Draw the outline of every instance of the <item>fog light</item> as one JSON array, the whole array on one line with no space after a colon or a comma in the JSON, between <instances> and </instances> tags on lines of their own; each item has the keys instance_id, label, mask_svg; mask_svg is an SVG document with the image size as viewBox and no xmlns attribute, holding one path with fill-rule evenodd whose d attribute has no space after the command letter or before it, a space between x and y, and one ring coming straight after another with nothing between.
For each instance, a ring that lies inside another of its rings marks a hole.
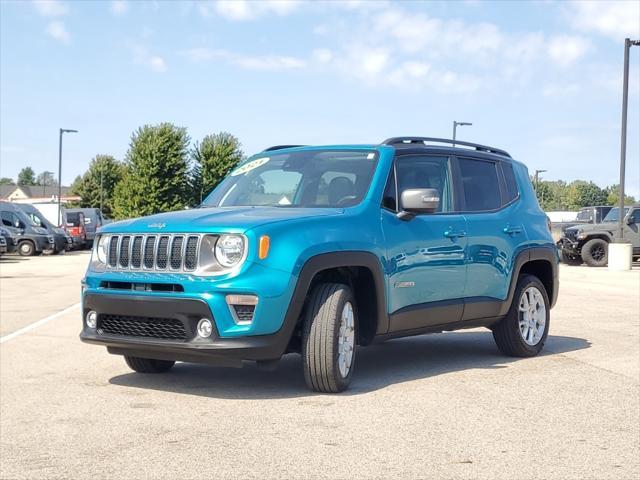
<instances>
[{"instance_id":1,"label":"fog light","mask_svg":"<svg viewBox=\"0 0 640 480\"><path fill-rule=\"evenodd\" d=\"M89 311L86 317L86 325L90 328L95 329L97 325L97 316L98 318L97 312L93 311Z\"/></svg>"},{"instance_id":2,"label":"fog light","mask_svg":"<svg viewBox=\"0 0 640 480\"><path fill-rule=\"evenodd\" d=\"M210 320L206 318L203 318L199 320L197 327L197 331L199 336L203 338L207 338L211 336L213 328Z\"/></svg>"}]
</instances>

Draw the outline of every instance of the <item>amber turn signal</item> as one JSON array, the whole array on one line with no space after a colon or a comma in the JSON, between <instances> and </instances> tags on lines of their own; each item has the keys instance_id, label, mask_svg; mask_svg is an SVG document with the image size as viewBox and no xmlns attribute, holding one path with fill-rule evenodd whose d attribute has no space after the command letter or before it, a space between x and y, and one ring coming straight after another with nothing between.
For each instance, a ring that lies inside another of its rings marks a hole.
<instances>
[{"instance_id":1,"label":"amber turn signal","mask_svg":"<svg viewBox=\"0 0 640 480\"><path fill-rule=\"evenodd\" d=\"M260 237L259 244L259 259L265 259L267 256L269 251L270 245L270 237L266 235L264 235Z\"/></svg>"}]
</instances>

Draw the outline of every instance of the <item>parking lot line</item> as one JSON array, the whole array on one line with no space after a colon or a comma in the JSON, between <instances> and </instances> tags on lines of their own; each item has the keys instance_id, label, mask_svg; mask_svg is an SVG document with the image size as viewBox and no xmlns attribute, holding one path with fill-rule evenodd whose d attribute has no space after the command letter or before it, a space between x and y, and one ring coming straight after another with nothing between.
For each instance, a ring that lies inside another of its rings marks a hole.
<instances>
[{"instance_id":1,"label":"parking lot line","mask_svg":"<svg viewBox=\"0 0 640 480\"><path fill-rule=\"evenodd\" d=\"M0 337L0 344L10 340L30 331L55 319L79 307L82 304L79 302L64 309L54 314L39 320L2 337Z\"/></svg>"}]
</instances>

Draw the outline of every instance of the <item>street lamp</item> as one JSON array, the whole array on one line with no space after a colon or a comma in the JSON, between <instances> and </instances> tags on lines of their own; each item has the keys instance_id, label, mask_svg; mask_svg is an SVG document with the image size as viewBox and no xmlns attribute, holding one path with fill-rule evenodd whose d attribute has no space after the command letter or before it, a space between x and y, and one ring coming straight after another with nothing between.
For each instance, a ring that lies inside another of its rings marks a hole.
<instances>
[{"instance_id":1,"label":"street lamp","mask_svg":"<svg viewBox=\"0 0 640 480\"><path fill-rule=\"evenodd\" d=\"M458 126L470 126L473 124L469 122L458 122L454 120L453 123L453 146L455 146L456 135L456 131Z\"/></svg>"},{"instance_id":2,"label":"street lamp","mask_svg":"<svg viewBox=\"0 0 640 480\"><path fill-rule=\"evenodd\" d=\"M541 170L535 170L534 179L535 190L537 194L537 192L539 179L539 174L542 173L547 172L547 170L543 169L539 169Z\"/></svg>"},{"instance_id":3,"label":"street lamp","mask_svg":"<svg viewBox=\"0 0 640 480\"><path fill-rule=\"evenodd\" d=\"M631 40L627 37L625 40L624 62L623 85L622 115L621 130L620 165L620 191L618 223L619 239L618 241L624 243L624 234L623 219L624 215L625 177L626 152L627 134L627 119L628 97L629 63L629 58L630 46L640 46L640 40Z\"/></svg>"},{"instance_id":4,"label":"street lamp","mask_svg":"<svg viewBox=\"0 0 640 480\"><path fill-rule=\"evenodd\" d=\"M62 159L62 141L63 133L76 133L79 131L72 129L64 129L60 128L59 131L59 174L58 197L58 222L60 226L62 226L61 211L61 197L62 181L61 177Z\"/></svg>"}]
</instances>

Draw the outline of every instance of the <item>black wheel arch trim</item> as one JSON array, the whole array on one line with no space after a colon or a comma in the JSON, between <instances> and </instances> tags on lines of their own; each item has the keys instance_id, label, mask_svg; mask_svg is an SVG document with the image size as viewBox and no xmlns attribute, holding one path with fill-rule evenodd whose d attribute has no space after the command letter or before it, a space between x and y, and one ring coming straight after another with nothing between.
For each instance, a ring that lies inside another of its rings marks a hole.
<instances>
[{"instance_id":1,"label":"black wheel arch trim","mask_svg":"<svg viewBox=\"0 0 640 480\"><path fill-rule=\"evenodd\" d=\"M316 275L326 270L343 267L365 267L372 273L376 292L376 335L387 333L389 326L389 318L386 307L386 291L382 264L376 255L370 252L354 250L319 254L309 258L304 264L298 277L298 281L286 317L297 312L296 321L299 317L310 289L313 280ZM285 323L290 319L286 318Z\"/></svg>"},{"instance_id":2,"label":"black wheel arch trim","mask_svg":"<svg viewBox=\"0 0 640 480\"><path fill-rule=\"evenodd\" d=\"M559 261L557 251L557 247L553 245L546 246L528 247L521 251L516 257L511 278L507 299L503 302L501 310L499 314L501 316L506 315L511 305L519 276L524 265L530 262L540 260L548 262L551 268L552 274L552 291L547 293L549 297L550 306L553 307L557 300L559 287L558 272L558 265Z\"/></svg>"}]
</instances>

